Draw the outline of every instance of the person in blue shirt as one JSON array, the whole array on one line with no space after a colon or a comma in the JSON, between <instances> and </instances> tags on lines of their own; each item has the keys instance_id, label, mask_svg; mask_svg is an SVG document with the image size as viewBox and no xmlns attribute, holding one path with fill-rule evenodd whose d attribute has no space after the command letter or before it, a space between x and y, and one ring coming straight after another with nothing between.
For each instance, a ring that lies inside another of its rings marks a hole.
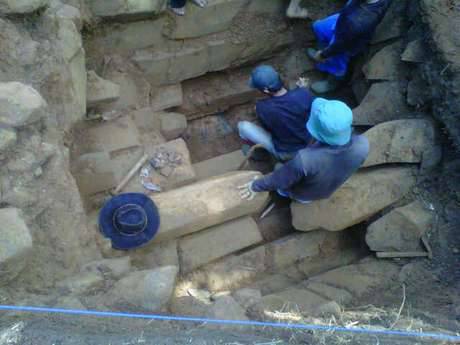
<instances>
[{"instance_id":1,"label":"person in blue shirt","mask_svg":"<svg viewBox=\"0 0 460 345\"><path fill-rule=\"evenodd\" d=\"M313 23L313 30L318 41L319 50L309 48L307 52L310 58L317 62L316 68L329 74L328 79L313 83L311 87L314 92L319 93L323 93L335 90L347 73L349 63L351 58L363 52L372 38L376 28L383 18L392 0L349 0L343 9L337 13Z\"/></svg>"},{"instance_id":2,"label":"person in blue shirt","mask_svg":"<svg viewBox=\"0 0 460 345\"><path fill-rule=\"evenodd\" d=\"M250 86L269 96L265 99L261 100L256 103L256 113L262 127L247 121L242 121L238 123L238 129L240 137L245 141L255 144L262 144L264 148L278 159L283 161L291 159L298 151L306 147L311 140L311 136L305 127L305 124L309 118L311 106L313 98L306 88L301 87L288 91L284 86L280 76L276 70L272 67L267 65L261 65L253 70L249 82Z\"/></svg>"},{"instance_id":3,"label":"person in blue shirt","mask_svg":"<svg viewBox=\"0 0 460 345\"><path fill-rule=\"evenodd\" d=\"M180 16L184 16L185 14L185 7L187 0L169 0L169 7L172 12L176 15ZM208 0L192 0L193 3L201 8L203 8L207 6L208 2Z\"/></svg>"},{"instance_id":4,"label":"person in blue shirt","mask_svg":"<svg viewBox=\"0 0 460 345\"><path fill-rule=\"evenodd\" d=\"M299 151L294 158L270 174L239 187L242 199L252 200L258 192L271 191L276 191L281 195L302 203L307 203L317 200L328 198L363 164L369 154L369 143L366 137L362 135L354 135L352 129L353 114L351 109L344 102L317 98L313 101L311 114L306 126L316 142Z\"/></svg>"}]
</instances>

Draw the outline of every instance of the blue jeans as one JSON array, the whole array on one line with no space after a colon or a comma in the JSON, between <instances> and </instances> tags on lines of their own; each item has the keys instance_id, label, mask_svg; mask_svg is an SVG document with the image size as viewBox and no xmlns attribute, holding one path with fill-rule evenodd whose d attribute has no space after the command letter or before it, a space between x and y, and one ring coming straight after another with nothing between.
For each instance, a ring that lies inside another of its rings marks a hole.
<instances>
[{"instance_id":1,"label":"blue jeans","mask_svg":"<svg viewBox=\"0 0 460 345\"><path fill-rule=\"evenodd\" d=\"M272 135L267 131L263 128L252 123L248 121L239 121L238 126L239 136L244 140L250 141L255 144L261 144L264 148L278 159L284 161L292 159L295 156L296 152L292 152L287 153L283 152L278 152L275 147L273 142Z\"/></svg>"},{"instance_id":2,"label":"blue jeans","mask_svg":"<svg viewBox=\"0 0 460 345\"><path fill-rule=\"evenodd\" d=\"M186 2L186 0L170 0L170 4L171 8L181 8L185 6Z\"/></svg>"}]
</instances>

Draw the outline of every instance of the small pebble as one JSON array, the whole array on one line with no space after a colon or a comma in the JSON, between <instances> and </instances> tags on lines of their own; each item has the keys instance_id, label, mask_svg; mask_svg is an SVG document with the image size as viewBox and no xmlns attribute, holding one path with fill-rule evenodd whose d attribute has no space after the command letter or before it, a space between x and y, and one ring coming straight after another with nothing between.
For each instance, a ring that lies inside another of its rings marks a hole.
<instances>
[{"instance_id":1,"label":"small pebble","mask_svg":"<svg viewBox=\"0 0 460 345\"><path fill-rule=\"evenodd\" d=\"M42 168L41 167L37 167L39 168L36 168L34 172L34 176L37 178L42 176L43 172Z\"/></svg>"}]
</instances>

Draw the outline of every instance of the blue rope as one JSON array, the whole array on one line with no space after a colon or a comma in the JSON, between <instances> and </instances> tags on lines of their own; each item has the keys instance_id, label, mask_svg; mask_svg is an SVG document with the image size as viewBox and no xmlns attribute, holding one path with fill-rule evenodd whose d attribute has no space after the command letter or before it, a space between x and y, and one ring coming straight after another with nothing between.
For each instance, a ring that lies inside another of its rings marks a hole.
<instances>
[{"instance_id":1,"label":"blue rope","mask_svg":"<svg viewBox=\"0 0 460 345\"><path fill-rule=\"evenodd\" d=\"M80 310L24 306L20 306L0 305L0 310L7 311L15 311L39 313L50 313L93 316L106 317L112 317L155 320L160 321L176 321L200 323L220 324L225 325L256 326L278 328L307 330L314 331L330 331L354 333L361 334L384 335L391 335L404 337L429 338L451 342L460 342L460 336L449 335L440 333L415 332L391 330L379 330L360 328L349 328L337 326L327 326L307 324L295 324L268 322L252 321L222 320L192 317L172 316L167 316L148 314L138 314L118 312L107 312Z\"/></svg>"}]
</instances>

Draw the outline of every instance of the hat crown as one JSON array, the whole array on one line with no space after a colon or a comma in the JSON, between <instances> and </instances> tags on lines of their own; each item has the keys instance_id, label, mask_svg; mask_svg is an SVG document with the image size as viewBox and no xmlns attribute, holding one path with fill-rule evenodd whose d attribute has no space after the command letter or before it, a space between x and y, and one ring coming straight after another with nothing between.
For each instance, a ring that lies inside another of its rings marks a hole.
<instances>
[{"instance_id":1,"label":"hat crown","mask_svg":"<svg viewBox=\"0 0 460 345\"><path fill-rule=\"evenodd\" d=\"M262 65L255 68L252 72L250 81L250 85L255 88L262 90L267 89L271 91L275 91L279 90L282 86L282 82L280 77L278 73L272 66L266 65Z\"/></svg>"},{"instance_id":2,"label":"hat crown","mask_svg":"<svg viewBox=\"0 0 460 345\"><path fill-rule=\"evenodd\" d=\"M134 204L127 204L118 208L114 213L114 225L117 230L121 233L128 236L132 236L137 234L143 231L147 224L147 216L144 210L141 206Z\"/></svg>"}]
</instances>

